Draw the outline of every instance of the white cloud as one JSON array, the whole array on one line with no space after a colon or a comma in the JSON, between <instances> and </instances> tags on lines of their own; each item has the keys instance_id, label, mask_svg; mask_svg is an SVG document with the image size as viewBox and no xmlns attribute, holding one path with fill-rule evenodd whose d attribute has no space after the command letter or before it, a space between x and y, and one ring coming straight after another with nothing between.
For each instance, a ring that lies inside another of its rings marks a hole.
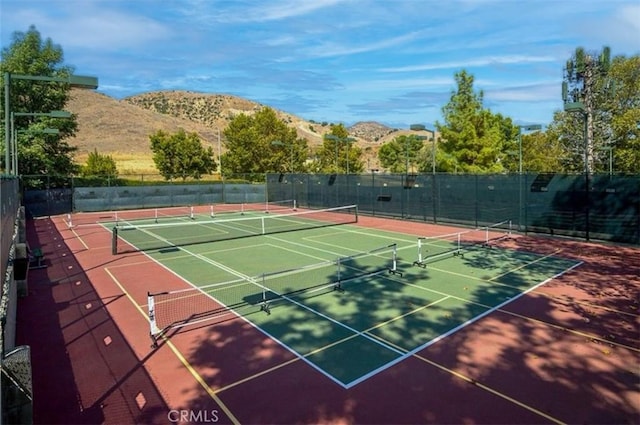
<instances>
[{"instance_id":1,"label":"white cloud","mask_svg":"<svg viewBox=\"0 0 640 425\"><path fill-rule=\"evenodd\" d=\"M551 82L540 83L522 86L510 87L499 89L490 89L484 91L486 100L497 102L537 102L558 101L561 97L561 81Z\"/></svg>"},{"instance_id":2,"label":"white cloud","mask_svg":"<svg viewBox=\"0 0 640 425\"><path fill-rule=\"evenodd\" d=\"M556 58L549 56L509 55L511 56L498 56L484 57L475 59L445 62L434 63L419 65L413 65L401 67L382 68L378 71L385 72L409 72L442 69L457 69L471 67L479 67L498 64L518 64L548 62L556 62Z\"/></svg>"},{"instance_id":3,"label":"white cloud","mask_svg":"<svg viewBox=\"0 0 640 425\"><path fill-rule=\"evenodd\" d=\"M50 38L55 42L67 48L79 47L94 50L101 50L112 51L130 48L168 38L171 34L171 30L153 19L140 15L107 9L102 6L88 2L81 7L75 2L71 2L62 7L56 9L56 13L45 13L33 8L16 9L12 12L11 23L24 22L28 23L26 28L15 28L14 31L26 31L32 23L44 38ZM3 18L3 25L9 24Z\"/></svg>"}]
</instances>

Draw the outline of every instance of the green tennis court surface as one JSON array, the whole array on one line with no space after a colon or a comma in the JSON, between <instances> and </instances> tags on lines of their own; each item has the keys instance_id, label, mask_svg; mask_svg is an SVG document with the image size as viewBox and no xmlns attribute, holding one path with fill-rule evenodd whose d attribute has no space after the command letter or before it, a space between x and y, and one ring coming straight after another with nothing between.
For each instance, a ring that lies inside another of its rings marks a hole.
<instances>
[{"instance_id":1,"label":"green tennis court surface","mask_svg":"<svg viewBox=\"0 0 640 425\"><path fill-rule=\"evenodd\" d=\"M202 235L233 231L233 225L246 230L248 222L215 224L209 220L198 224L190 223L184 227L160 227L119 233L119 238L134 245L155 247L145 251L148 255L185 279L195 288L164 293L162 282L148 282L150 293L157 293L152 306L154 319L166 318L156 331L182 327L232 314L238 314L335 382L347 388L355 385L476 320L578 264L566 259L479 245L461 244L459 236L449 243L448 254L434 239L423 240L419 249L417 237L344 224L333 226L208 242L184 243L184 234L195 230ZM430 250L438 254L437 259L428 259ZM420 249L423 267L416 265ZM398 273L389 273L395 267Z\"/></svg>"}]
</instances>

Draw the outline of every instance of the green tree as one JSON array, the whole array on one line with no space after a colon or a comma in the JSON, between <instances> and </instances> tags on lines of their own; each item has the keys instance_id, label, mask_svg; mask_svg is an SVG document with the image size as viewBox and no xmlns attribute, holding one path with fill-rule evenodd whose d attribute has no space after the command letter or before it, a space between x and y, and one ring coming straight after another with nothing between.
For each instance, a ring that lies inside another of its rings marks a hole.
<instances>
[{"instance_id":1,"label":"green tree","mask_svg":"<svg viewBox=\"0 0 640 425\"><path fill-rule=\"evenodd\" d=\"M69 145L66 139L74 135L77 128L76 116L69 119L57 119L45 117L17 116L15 120L16 128L20 129L18 140L18 169L22 175L46 174L53 175L70 175L76 172L78 167L73 160L73 156L77 149ZM10 46L2 48L2 60L0 64L0 73L3 80L1 86L4 91L4 73L65 78L73 73L73 67L63 65L63 50L50 39L43 40L39 32L32 25L27 32L14 32ZM56 83L13 79L10 85L10 106L12 112L46 112L63 109L70 96L70 89L68 85ZM40 130L46 127L59 129L58 135L42 134ZM2 135L4 139L5 132L3 127ZM0 156L4 159L4 152Z\"/></svg>"},{"instance_id":2,"label":"green tree","mask_svg":"<svg viewBox=\"0 0 640 425\"><path fill-rule=\"evenodd\" d=\"M510 119L494 113L483 107L483 92L475 93L473 87L474 77L463 70L455 74L457 90L452 92L450 100L442 109L445 123L436 122L436 127L443 137L437 147L442 150L443 161L439 163L439 169L446 171L479 172L501 172L505 171L504 161L509 150L513 148L517 131Z\"/></svg>"},{"instance_id":3,"label":"green tree","mask_svg":"<svg viewBox=\"0 0 640 425\"><path fill-rule=\"evenodd\" d=\"M176 134L169 134L160 130L150 136L151 147L154 163L163 177L168 180L176 178L181 178L184 180L189 177L196 179L200 179L203 174L209 174L216 170L217 166L215 162L213 148L209 146L206 150L202 145L201 141L196 133L187 133L181 128Z\"/></svg>"},{"instance_id":4,"label":"green tree","mask_svg":"<svg viewBox=\"0 0 640 425\"><path fill-rule=\"evenodd\" d=\"M425 171L426 154L423 141L414 135L401 135L396 137L391 141L383 144L378 151L378 156L381 166L393 173L399 173L421 171ZM429 167L431 167L431 159L429 159ZM422 165L415 165L418 163Z\"/></svg>"},{"instance_id":5,"label":"green tree","mask_svg":"<svg viewBox=\"0 0 640 425\"><path fill-rule=\"evenodd\" d=\"M115 160L109 155L99 154L96 148L93 152L89 153L86 164L81 169L81 174L86 177L91 176L107 176L114 177L118 175L118 173Z\"/></svg>"},{"instance_id":6,"label":"green tree","mask_svg":"<svg viewBox=\"0 0 640 425\"><path fill-rule=\"evenodd\" d=\"M546 132L538 132L522 135L523 167L523 172L538 172L542 173L557 172L564 169L563 162L566 156L563 148L556 134L548 131Z\"/></svg>"},{"instance_id":7,"label":"green tree","mask_svg":"<svg viewBox=\"0 0 640 425\"><path fill-rule=\"evenodd\" d=\"M317 149L314 167L314 171L324 173L346 173L348 168L349 173L361 173L364 169L364 163L362 160L362 148L355 144L355 139L350 137L348 131L343 124L330 125L330 132L324 135L322 145Z\"/></svg>"},{"instance_id":8,"label":"green tree","mask_svg":"<svg viewBox=\"0 0 640 425\"><path fill-rule=\"evenodd\" d=\"M306 139L297 138L296 130L287 126L285 122L279 119L272 108L264 107L253 115L241 114L233 118L224 132L227 151L223 156L222 160L225 176L236 174L250 175L259 180L267 172L302 172L306 170L305 163L308 156L308 145Z\"/></svg>"},{"instance_id":9,"label":"green tree","mask_svg":"<svg viewBox=\"0 0 640 425\"><path fill-rule=\"evenodd\" d=\"M628 58L620 56L614 58L608 76L612 86L614 95L607 98L606 109L611 117L609 137L603 138L602 146L596 151L601 170L608 154L604 148L608 146L612 148L614 166L616 172L640 174L640 54Z\"/></svg>"}]
</instances>

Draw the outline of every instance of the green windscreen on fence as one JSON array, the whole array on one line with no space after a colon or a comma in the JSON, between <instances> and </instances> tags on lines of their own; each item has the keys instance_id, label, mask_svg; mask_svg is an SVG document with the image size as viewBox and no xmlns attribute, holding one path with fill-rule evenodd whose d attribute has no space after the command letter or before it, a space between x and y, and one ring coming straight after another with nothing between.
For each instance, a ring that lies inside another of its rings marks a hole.
<instances>
[{"instance_id":1,"label":"green windscreen on fence","mask_svg":"<svg viewBox=\"0 0 640 425\"><path fill-rule=\"evenodd\" d=\"M374 172L366 174L351 175L339 174L267 174L267 192L270 199L296 199L300 207L323 208L343 204L357 204L361 213L387 217L393 217L437 223L446 223L477 227L510 219L516 230L545 233L582 238L590 238L640 244L640 176L608 175L578 175L529 173L523 174L386 174Z\"/></svg>"}]
</instances>

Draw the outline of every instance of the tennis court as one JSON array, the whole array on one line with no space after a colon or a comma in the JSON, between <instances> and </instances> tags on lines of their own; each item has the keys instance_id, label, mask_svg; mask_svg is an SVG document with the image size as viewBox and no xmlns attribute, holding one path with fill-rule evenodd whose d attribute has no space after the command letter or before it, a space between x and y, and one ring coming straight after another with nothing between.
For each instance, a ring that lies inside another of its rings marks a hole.
<instances>
[{"instance_id":1,"label":"tennis court","mask_svg":"<svg viewBox=\"0 0 640 425\"><path fill-rule=\"evenodd\" d=\"M40 383L37 422L74 423L542 423L633 423L640 401L638 389L639 249L514 233L508 219L476 229L361 215L351 206L325 210L300 209L292 202L283 204L240 204L76 213L29 221L30 244L41 247L47 267L30 272L29 296L22 299L21 331L40 358L34 361L34 383ZM45 385L64 377L58 386Z\"/></svg>"},{"instance_id":2,"label":"tennis court","mask_svg":"<svg viewBox=\"0 0 640 425\"><path fill-rule=\"evenodd\" d=\"M267 212L259 208L215 213L211 210L167 216L120 216L117 222L105 220L103 226L114 229L113 250L114 254L141 251L184 280L184 288L164 287L162 281L147 281L151 330L155 340L160 344L178 333L231 320L243 320L274 340L328 379L345 388L353 387L511 302L548 281L578 266L579 262L551 253L545 255L500 247L499 240L510 237L509 221L479 229L464 229L444 235L427 235L423 237L359 226L356 206L348 206L334 209L298 211L289 208Z\"/></svg>"}]
</instances>

